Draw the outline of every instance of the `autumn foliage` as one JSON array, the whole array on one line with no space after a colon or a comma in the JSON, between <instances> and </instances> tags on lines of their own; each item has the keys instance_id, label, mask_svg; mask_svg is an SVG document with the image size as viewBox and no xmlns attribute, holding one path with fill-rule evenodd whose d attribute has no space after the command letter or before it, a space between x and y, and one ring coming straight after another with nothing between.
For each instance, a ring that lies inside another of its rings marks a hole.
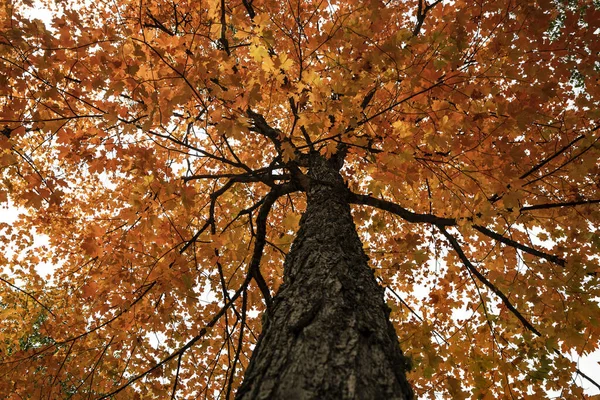
<instances>
[{"instance_id":1,"label":"autumn foliage","mask_svg":"<svg viewBox=\"0 0 600 400\"><path fill-rule=\"evenodd\" d=\"M581 398L582 390L572 379L599 386L569 358L594 352L600 343L600 5L592 0L487 1L271 0L45 1L34 6L52 11L49 23L33 18L30 0L2 0L0 15L0 202L21 211L15 223L0 225L0 392L11 398L233 398L261 330L261 314L282 282L283 263L306 205L306 155L340 159L355 222L378 280L384 286L402 350L413 360L409 379L419 398L527 399L559 394L564 398Z\"/></svg>"}]
</instances>

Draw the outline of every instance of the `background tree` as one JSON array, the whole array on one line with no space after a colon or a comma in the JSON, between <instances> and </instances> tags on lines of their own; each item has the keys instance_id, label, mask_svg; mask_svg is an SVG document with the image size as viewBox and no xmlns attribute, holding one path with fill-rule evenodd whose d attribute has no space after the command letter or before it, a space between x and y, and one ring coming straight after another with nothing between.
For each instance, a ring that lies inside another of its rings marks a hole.
<instances>
[{"instance_id":1,"label":"background tree","mask_svg":"<svg viewBox=\"0 0 600 400\"><path fill-rule=\"evenodd\" d=\"M283 267L303 211L312 204L352 203L352 217L377 280L383 285L401 347L412 358L411 384L419 397L539 399L553 389L564 398L583 396L572 373L600 387L565 356L592 352L599 344L600 162L599 52L600 10L594 1L336 1L311 0L99 1L91 2L48 2L41 5L53 12L49 25L29 17L30 1L3 1L1 11L0 137L1 201L21 208L20 219L1 228L0 355L0 392L19 398L228 398L239 385L263 326L273 326L275 311L285 299L271 299L285 281L288 291L292 262ZM293 334L309 338L311 324L325 320L332 293L314 290L296 295L307 313L289 314ZM325 272L332 279L350 269L315 269L306 279ZM371 285L345 277L343 287ZM348 250L365 260L357 240ZM49 243L36 247L34 238L45 234ZM251 392L252 372L239 394ZM379 300L364 296L360 307ZM53 266L50 274L40 272L43 264ZM301 232L315 231L305 222Z\"/></svg>"}]
</instances>

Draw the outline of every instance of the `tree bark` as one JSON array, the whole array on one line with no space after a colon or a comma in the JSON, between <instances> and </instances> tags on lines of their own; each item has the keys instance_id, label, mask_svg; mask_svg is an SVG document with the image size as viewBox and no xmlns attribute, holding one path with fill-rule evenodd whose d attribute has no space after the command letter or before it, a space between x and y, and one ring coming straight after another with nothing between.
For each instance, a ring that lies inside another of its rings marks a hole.
<instances>
[{"instance_id":1,"label":"tree bark","mask_svg":"<svg viewBox=\"0 0 600 400\"><path fill-rule=\"evenodd\" d=\"M310 185L307 191L307 208L300 222L300 229L284 264L284 282L273 300L273 305L263 320L263 329L236 397L237 400L260 399L282 399L289 400L314 399L413 399L413 393L404 374L410 367L399 346L396 333L389 320L389 309L384 301L382 288L377 284L357 234L346 197L346 188L336 166L318 155L310 159L309 171Z\"/></svg>"}]
</instances>

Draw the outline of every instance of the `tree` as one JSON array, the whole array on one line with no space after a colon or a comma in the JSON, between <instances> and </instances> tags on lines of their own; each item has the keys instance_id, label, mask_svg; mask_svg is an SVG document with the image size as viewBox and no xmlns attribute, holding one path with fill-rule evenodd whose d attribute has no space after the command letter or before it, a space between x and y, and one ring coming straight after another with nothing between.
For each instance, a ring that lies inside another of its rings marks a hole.
<instances>
[{"instance_id":1,"label":"tree","mask_svg":"<svg viewBox=\"0 0 600 400\"><path fill-rule=\"evenodd\" d=\"M32 17L31 1L2 2L0 45L1 72L0 201L22 210L18 221L1 227L0 278L0 391L16 398L366 398L425 398L538 398L556 390L564 398L584 396L573 376L599 388L599 384L568 357L594 352L599 346L600 246L600 84L600 10L596 1L363 1L261 0L44 2L35 6L52 12L48 23Z\"/></svg>"}]
</instances>

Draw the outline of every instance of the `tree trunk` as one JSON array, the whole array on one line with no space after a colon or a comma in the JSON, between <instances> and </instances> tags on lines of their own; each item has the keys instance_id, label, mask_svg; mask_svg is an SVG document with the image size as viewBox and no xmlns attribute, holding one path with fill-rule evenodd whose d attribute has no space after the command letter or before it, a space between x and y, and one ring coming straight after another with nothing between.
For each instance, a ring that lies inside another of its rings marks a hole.
<instances>
[{"instance_id":1,"label":"tree trunk","mask_svg":"<svg viewBox=\"0 0 600 400\"><path fill-rule=\"evenodd\" d=\"M345 185L336 167L319 156L314 156L309 169L310 187L307 193L307 208L301 220L299 231L285 262L284 281L263 323L263 329L235 399L282 399L289 400L314 399L412 399L413 395L405 376L408 365L400 349L396 333L388 318L390 311L383 298L383 290L377 283L356 231L345 194Z\"/></svg>"}]
</instances>

